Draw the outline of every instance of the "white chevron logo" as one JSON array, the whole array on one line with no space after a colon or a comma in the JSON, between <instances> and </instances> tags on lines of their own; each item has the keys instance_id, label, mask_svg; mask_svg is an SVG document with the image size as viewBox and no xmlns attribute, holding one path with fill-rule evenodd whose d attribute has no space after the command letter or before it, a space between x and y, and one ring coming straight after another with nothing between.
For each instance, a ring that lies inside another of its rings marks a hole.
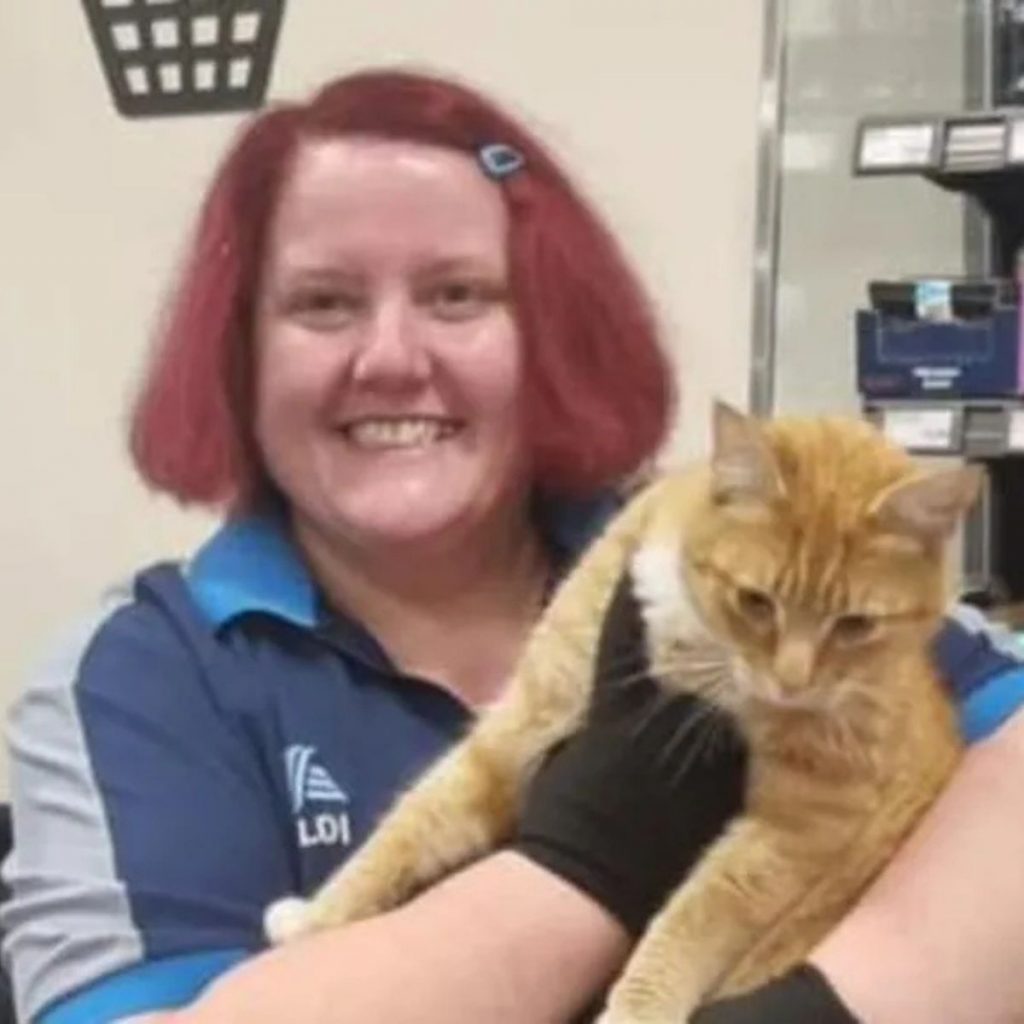
<instances>
[{"instance_id":1,"label":"white chevron logo","mask_svg":"<svg viewBox=\"0 0 1024 1024\"><path fill-rule=\"evenodd\" d=\"M286 772L293 813L297 814L302 811L307 802L349 804L349 798L323 766L316 763L317 752L315 747L303 745L290 745L285 752Z\"/></svg>"}]
</instances>

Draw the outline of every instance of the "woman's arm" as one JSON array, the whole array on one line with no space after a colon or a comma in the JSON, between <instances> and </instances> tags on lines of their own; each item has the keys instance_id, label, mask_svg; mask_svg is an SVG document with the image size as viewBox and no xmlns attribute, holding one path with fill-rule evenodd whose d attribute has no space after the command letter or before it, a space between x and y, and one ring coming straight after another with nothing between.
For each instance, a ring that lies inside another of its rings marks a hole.
<instances>
[{"instance_id":1,"label":"woman's arm","mask_svg":"<svg viewBox=\"0 0 1024 1024\"><path fill-rule=\"evenodd\" d=\"M690 761L685 772L659 755L705 712L695 702L660 702L653 681L617 686L630 636L641 628L637 610L620 587L603 634L594 703L585 726L542 764L528 792L511 847L446 880L397 912L267 954L223 977L190 1010L158 1020L162 1024L222 1024L288 1020L292 1024L369 1021L459 1024L535 1024L568 1021L599 993L627 956L631 933L639 933L666 895L741 806L746 776L746 746L721 734L712 752Z\"/></svg>"},{"instance_id":2,"label":"woman's arm","mask_svg":"<svg viewBox=\"0 0 1024 1024\"><path fill-rule=\"evenodd\" d=\"M610 978L627 954L629 943L625 930L592 899L516 853L500 853L448 879L398 911L263 954L220 978L193 1006L181 1012L145 1018L148 1024L280 1024L283 1020L308 1024L348 1024L353 1021L386 1021L390 1024L529 1024L570 1020Z\"/></svg>"},{"instance_id":3,"label":"woman's arm","mask_svg":"<svg viewBox=\"0 0 1024 1024\"><path fill-rule=\"evenodd\" d=\"M1017 712L994 735L971 748L953 781L918 830L846 921L822 944L811 959L821 968L856 1015L868 1024L1013 1024L1024 1019L1024 972L1020 951L1024 950L1024 815L1020 811L1024 779L1024 712Z\"/></svg>"}]
</instances>

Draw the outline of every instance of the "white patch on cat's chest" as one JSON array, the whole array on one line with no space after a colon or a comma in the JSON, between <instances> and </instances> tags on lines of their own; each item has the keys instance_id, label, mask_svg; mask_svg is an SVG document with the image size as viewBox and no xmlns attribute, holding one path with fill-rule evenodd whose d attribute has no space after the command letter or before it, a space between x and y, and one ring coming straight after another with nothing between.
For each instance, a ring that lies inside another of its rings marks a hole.
<instances>
[{"instance_id":1,"label":"white patch on cat's chest","mask_svg":"<svg viewBox=\"0 0 1024 1024\"><path fill-rule=\"evenodd\" d=\"M655 674L666 689L694 693L725 710L732 710L735 693L731 680L737 667L727 648L716 639L701 616L688 587L682 556L677 548L665 543L649 542L636 550L629 563L629 572L646 630L647 654Z\"/></svg>"},{"instance_id":2,"label":"white patch on cat's chest","mask_svg":"<svg viewBox=\"0 0 1024 1024\"><path fill-rule=\"evenodd\" d=\"M632 556L630 567L634 594L640 605L641 611L652 645L658 647L673 640L693 638L705 632L684 583L679 550L665 544L649 543L639 548Z\"/></svg>"}]
</instances>

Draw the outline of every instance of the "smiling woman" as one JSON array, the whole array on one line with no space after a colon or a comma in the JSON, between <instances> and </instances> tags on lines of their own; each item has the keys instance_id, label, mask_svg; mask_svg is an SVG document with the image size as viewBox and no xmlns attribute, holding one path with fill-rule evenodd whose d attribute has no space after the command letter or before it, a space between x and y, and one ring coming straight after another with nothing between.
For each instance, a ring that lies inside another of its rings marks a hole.
<instances>
[{"instance_id":1,"label":"smiling woman","mask_svg":"<svg viewBox=\"0 0 1024 1024\"><path fill-rule=\"evenodd\" d=\"M136 403L131 449L143 480L180 500L216 506L227 514L221 530L185 564L144 569L97 613L95 621L27 690L14 713L12 752L17 846L8 872L15 896L3 919L22 1017L50 1024L92 1024L191 1003L205 984L262 945L262 910L282 895L309 893L360 845L398 792L463 732L476 709L498 698L548 594L617 507L616 487L654 455L672 413L671 374L645 297L610 236L534 137L484 98L454 83L408 73L374 72L334 81L306 103L275 107L246 124L212 183ZM559 945L578 966L528 989L532 1019L568 1018L595 989L624 947L614 916L562 871L498 859L485 894L509 915L500 949L482 941L476 894L440 898L436 932L462 928L458 960L417 980L437 1020L498 1020L510 990L499 980L510 958L546 979L549 950L535 943L536 924L561 913ZM316 1020L327 1003L346 1016L399 1021L405 990L347 955L295 964L284 953L253 963L258 993L224 982L243 1001L215 1019ZM665 841L660 871L639 863L612 877L643 876L644 891L679 869L676 844ZM659 807L668 789L622 810ZM426 1020L419 1000L406 1019Z\"/></svg>"},{"instance_id":2,"label":"smiling woman","mask_svg":"<svg viewBox=\"0 0 1024 1024\"><path fill-rule=\"evenodd\" d=\"M455 323L506 298L521 337L523 440L536 482L559 493L591 494L633 472L662 441L673 401L671 373L658 343L652 311L617 245L537 140L506 114L471 91L420 76L369 72L327 86L306 105L278 107L248 125L220 170L206 202L134 419L131 444L141 473L149 482L185 500L254 507L274 489L253 436L253 317L271 302L299 304L293 320L334 331L367 300L365 270L344 265L339 247L357 243L336 238L328 223L318 224L315 209L338 166L339 139L347 141L352 185L362 168L362 201L374 197L379 211L400 180L418 185L387 218L393 235L416 198L442 204L431 216L433 232L466 231L471 212L485 216L465 242L446 239L432 252L421 252L416 297ZM401 168L379 183L367 182L371 164L385 162L386 144L400 144ZM262 288L269 259L279 272L289 260L291 293ZM266 238L291 217L289 245L300 250L275 255ZM498 146L519 157L496 172L485 156ZM485 229L505 239L500 247L480 252ZM348 228L376 236L369 214ZM342 215L346 200L338 189L332 214ZM464 212L455 192L467 184Z\"/></svg>"},{"instance_id":3,"label":"smiling woman","mask_svg":"<svg viewBox=\"0 0 1024 1024\"><path fill-rule=\"evenodd\" d=\"M314 143L299 155L272 221L264 293L257 310L257 437L273 481L289 496L299 537L319 535L360 547L387 540L388 558L404 560L412 543L421 559L476 547L473 538L481 532L494 537L494 517L504 520L527 500L532 478L521 420L522 348L508 295L508 217L499 190L482 175L474 157L411 143L357 139Z\"/></svg>"},{"instance_id":4,"label":"smiling woman","mask_svg":"<svg viewBox=\"0 0 1024 1024\"><path fill-rule=\"evenodd\" d=\"M532 779L510 848L453 875L392 914L263 954L262 912L283 896L307 895L366 841L393 800L464 733L478 710L498 699L549 594L617 509L619 484L642 469L662 438L672 407L670 376L645 298L614 242L532 134L479 95L456 84L410 73L374 72L332 82L307 103L274 107L246 125L214 178L134 412L130 443L140 475L155 489L226 512L221 529L185 563L149 566L106 596L94 615L27 683L9 725L15 847L3 870L13 895L0 916L21 1019L39 1024L103 1024L174 1007L173 1024L331 1024L348 1019L406 1024L514 1024L573 1019L600 991L698 851L734 817L748 779L742 750L701 750L702 735L648 674L629 601L613 602L586 668L609 693ZM970 765L935 833L895 867L899 885L847 919L814 960L869 1019L904 1024L1002 1019L1020 982L1022 833L1012 807L1024 752L1020 722ZM1020 701L1019 657L969 615L949 621L937 647L965 701L966 732L976 739L1000 727ZM808 968L701 1021L850 1021L822 974ZM771 588L749 570L769 553L764 535L746 548L727 613L762 639L775 627ZM854 619L840 626L835 654L853 658L865 624ZM829 447L818 464L848 472Z\"/></svg>"}]
</instances>

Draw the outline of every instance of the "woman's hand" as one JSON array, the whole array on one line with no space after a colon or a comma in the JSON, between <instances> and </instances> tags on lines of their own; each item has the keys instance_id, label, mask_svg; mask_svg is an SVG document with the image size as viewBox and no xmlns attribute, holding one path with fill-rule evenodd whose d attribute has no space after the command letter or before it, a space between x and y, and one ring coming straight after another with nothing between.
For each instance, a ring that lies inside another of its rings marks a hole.
<instances>
[{"instance_id":1,"label":"woman's hand","mask_svg":"<svg viewBox=\"0 0 1024 1024\"><path fill-rule=\"evenodd\" d=\"M613 596L600 638L592 705L583 727L556 749L540 769L528 793L513 847L592 896L633 935L637 935L728 822L742 809L747 775L747 749L729 716L698 696L666 694L650 674L641 615L628 576L624 576Z\"/></svg>"},{"instance_id":2,"label":"woman's hand","mask_svg":"<svg viewBox=\"0 0 1024 1024\"><path fill-rule=\"evenodd\" d=\"M739 997L718 1001L700 1009L690 1017L689 1024L788 1024L858 1024L858 1020L840 1000L822 973L812 965L801 965L777 980Z\"/></svg>"}]
</instances>

